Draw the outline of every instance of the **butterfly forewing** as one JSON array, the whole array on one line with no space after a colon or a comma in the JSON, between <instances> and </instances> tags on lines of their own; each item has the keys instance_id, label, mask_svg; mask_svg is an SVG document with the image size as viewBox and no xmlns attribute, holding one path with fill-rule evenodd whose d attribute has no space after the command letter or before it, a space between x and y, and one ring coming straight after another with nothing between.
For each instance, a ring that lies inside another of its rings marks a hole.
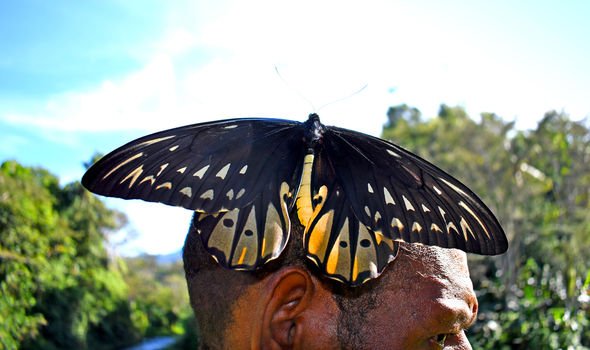
<instances>
[{"instance_id":1,"label":"butterfly forewing","mask_svg":"<svg viewBox=\"0 0 590 350\"><path fill-rule=\"evenodd\" d=\"M140 199L177 206L206 213L213 213L244 207L254 201L271 181L275 182L273 188L278 191L282 182L286 182L292 192L297 186L297 179L293 177L301 161L303 150L301 145L302 133L301 123L279 120L257 119L234 119L224 121L191 125L156 133L131 142L104 157L88 170L82 180L84 186L95 193L128 199Z\"/></svg>"},{"instance_id":2,"label":"butterfly forewing","mask_svg":"<svg viewBox=\"0 0 590 350\"><path fill-rule=\"evenodd\" d=\"M504 252L507 248L507 242L503 231L496 218L477 196L461 183L443 171L419 157L391 143L370 136L339 128L330 128L325 136L325 151L333 164L336 179L342 186L347 195L353 193L355 197L350 201L354 212L362 223L373 229L378 230L388 237L410 243L416 242L431 245L456 248L480 254L496 254Z\"/></svg>"}]
</instances>

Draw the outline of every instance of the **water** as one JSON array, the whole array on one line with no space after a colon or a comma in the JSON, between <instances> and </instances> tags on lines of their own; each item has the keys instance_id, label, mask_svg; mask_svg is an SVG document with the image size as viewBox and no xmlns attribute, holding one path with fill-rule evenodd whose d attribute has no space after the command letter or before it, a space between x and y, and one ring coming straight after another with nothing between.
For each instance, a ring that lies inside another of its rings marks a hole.
<instances>
[{"instance_id":1,"label":"water","mask_svg":"<svg viewBox=\"0 0 590 350\"><path fill-rule=\"evenodd\" d=\"M168 336L159 337L148 339L137 345L125 350L161 350L171 345L176 341L175 337Z\"/></svg>"}]
</instances>

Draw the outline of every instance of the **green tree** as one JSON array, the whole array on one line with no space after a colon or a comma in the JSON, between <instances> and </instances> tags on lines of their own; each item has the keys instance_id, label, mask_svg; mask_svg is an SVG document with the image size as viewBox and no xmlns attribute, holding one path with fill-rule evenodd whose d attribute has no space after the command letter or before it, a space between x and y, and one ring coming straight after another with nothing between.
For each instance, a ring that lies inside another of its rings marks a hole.
<instances>
[{"instance_id":1,"label":"green tree","mask_svg":"<svg viewBox=\"0 0 590 350\"><path fill-rule=\"evenodd\" d=\"M119 337L104 338L95 333L117 328L104 321L115 320L122 315L130 319L131 311L127 302L127 287L116 264L109 258L105 248L105 235L108 231L117 229L124 221L123 216L105 207L99 199L85 191L78 182L61 187L57 178L43 169L25 167L14 161L6 161L0 167L0 288L3 296L0 300L0 348L13 349L20 347L26 349L59 349L68 348L87 349L114 348L134 342L140 336L132 326L121 331Z\"/></svg>"},{"instance_id":2,"label":"green tree","mask_svg":"<svg viewBox=\"0 0 590 350\"><path fill-rule=\"evenodd\" d=\"M435 163L462 181L479 194L497 215L510 240L510 249L506 254L498 257L469 256L473 279L480 301L480 320L469 334L475 348L488 349L584 349L590 346L588 291L590 262L590 211L588 198L590 193L590 132L583 122L573 122L564 113L548 112L534 131L519 131L514 129L514 123L504 121L494 113L483 113L479 121L470 118L462 108L442 105L437 116L433 118L423 118L419 111L406 105L390 107L383 136Z\"/></svg>"}]
</instances>

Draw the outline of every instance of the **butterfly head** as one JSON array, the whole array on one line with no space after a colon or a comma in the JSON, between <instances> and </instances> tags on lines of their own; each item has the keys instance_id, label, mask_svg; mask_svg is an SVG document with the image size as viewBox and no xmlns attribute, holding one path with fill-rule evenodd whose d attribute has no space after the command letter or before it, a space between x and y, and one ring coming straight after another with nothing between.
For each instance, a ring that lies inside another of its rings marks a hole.
<instances>
[{"instance_id":1,"label":"butterfly head","mask_svg":"<svg viewBox=\"0 0 590 350\"><path fill-rule=\"evenodd\" d=\"M326 129L326 128L320 121L319 117L315 112L309 115L308 120L304 123L305 127L305 141L308 147L309 148L313 149L316 144L320 143L323 135Z\"/></svg>"}]
</instances>

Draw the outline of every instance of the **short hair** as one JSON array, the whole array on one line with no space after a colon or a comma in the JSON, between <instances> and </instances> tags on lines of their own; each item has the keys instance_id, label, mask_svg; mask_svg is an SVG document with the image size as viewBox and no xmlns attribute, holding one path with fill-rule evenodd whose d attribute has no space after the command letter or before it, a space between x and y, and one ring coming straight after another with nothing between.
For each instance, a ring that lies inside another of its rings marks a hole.
<instances>
[{"instance_id":1,"label":"short hair","mask_svg":"<svg viewBox=\"0 0 590 350\"><path fill-rule=\"evenodd\" d=\"M383 278L371 280L360 286L352 288L325 277L307 257L302 243L303 227L297 223L293 223L290 238L282 254L276 259L267 263L256 271L236 271L224 268L215 261L205 248L196 228L197 218L195 214L186 238L183 253L184 266L190 299L197 321L198 331L202 349L216 348L224 348L224 340L223 333L231 323L232 307L243 291L263 278L285 266L296 266L301 267L318 277L332 293L334 299L340 310L337 333L340 345L352 348L361 348L367 332L364 326L367 322L362 322L369 312L379 306L379 291L387 284L378 282ZM396 289L409 285L408 274L402 272L410 268L408 258L401 262L392 263L400 265L395 268L388 267L382 276L389 273L388 278L396 281ZM400 254L418 255L428 257L427 247L416 244L400 244Z\"/></svg>"}]
</instances>

